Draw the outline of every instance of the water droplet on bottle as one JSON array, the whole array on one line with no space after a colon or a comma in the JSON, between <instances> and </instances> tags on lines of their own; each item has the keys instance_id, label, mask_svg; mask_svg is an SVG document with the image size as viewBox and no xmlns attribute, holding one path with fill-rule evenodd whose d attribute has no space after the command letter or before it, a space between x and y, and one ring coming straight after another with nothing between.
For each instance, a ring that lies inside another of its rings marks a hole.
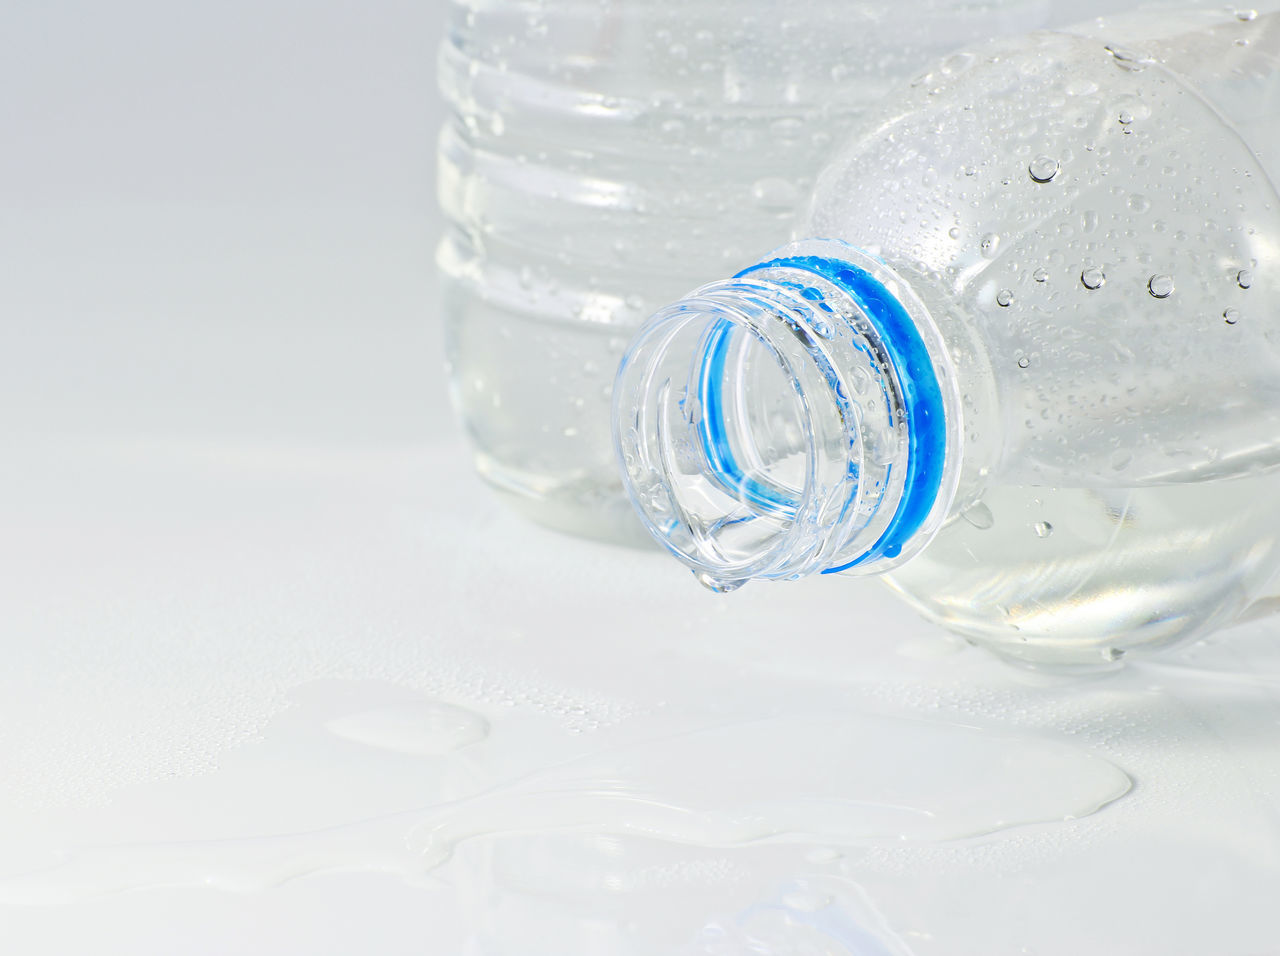
<instances>
[{"instance_id":1,"label":"water droplet on bottle","mask_svg":"<svg viewBox=\"0 0 1280 956\"><path fill-rule=\"evenodd\" d=\"M961 52L950 55L942 64L942 72L954 75L961 73L969 69L975 61L976 57L973 54L965 52Z\"/></svg>"},{"instance_id":2,"label":"water droplet on bottle","mask_svg":"<svg viewBox=\"0 0 1280 956\"><path fill-rule=\"evenodd\" d=\"M696 425L702 420L702 407L697 395L690 395L681 403L684 418L691 425Z\"/></svg>"},{"instance_id":3,"label":"water droplet on bottle","mask_svg":"<svg viewBox=\"0 0 1280 956\"><path fill-rule=\"evenodd\" d=\"M1001 307L1008 307L1012 304L1014 297L1012 291L1007 289L1000 289L996 295L996 303Z\"/></svg>"},{"instance_id":4,"label":"water droplet on bottle","mask_svg":"<svg viewBox=\"0 0 1280 956\"><path fill-rule=\"evenodd\" d=\"M1247 269L1238 271L1236 278L1237 284L1239 288L1247 290L1252 286L1253 279L1252 272Z\"/></svg>"},{"instance_id":5,"label":"water droplet on bottle","mask_svg":"<svg viewBox=\"0 0 1280 956\"><path fill-rule=\"evenodd\" d=\"M1060 168L1059 160L1046 155L1039 155L1028 165L1028 171L1031 179L1037 183L1047 183L1054 179Z\"/></svg>"},{"instance_id":6,"label":"water droplet on bottle","mask_svg":"<svg viewBox=\"0 0 1280 956\"><path fill-rule=\"evenodd\" d=\"M1121 125L1131 125L1134 119L1133 114L1127 110L1121 110L1118 115L1118 120Z\"/></svg>"},{"instance_id":7,"label":"water droplet on bottle","mask_svg":"<svg viewBox=\"0 0 1280 956\"><path fill-rule=\"evenodd\" d=\"M1048 521L1040 521L1034 524L1035 533L1041 538L1048 538L1053 532L1053 527Z\"/></svg>"},{"instance_id":8,"label":"water droplet on bottle","mask_svg":"<svg viewBox=\"0 0 1280 956\"><path fill-rule=\"evenodd\" d=\"M975 167L970 165L963 167L963 174L968 177L975 176L977 171Z\"/></svg>"},{"instance_id":9,"label":"water droplet on bottle","mask_svg":"<svg viewBox=\"0 0 1280 956\"><path fill-rule=\"evenodd\" d=\"M1020 356L1017 360L1017 364L1020 369L1027 369L1030 364L1030 359L1026 356Z\"/></svg>"},{"instance_id":10,"label":"water droplet on bottle","mask_svg":"<svg viewBox=\"0 0 1280 956\"><path fill-rule=\"evenodd\" d=\"M865 368L859 366L854 368L850 374L850 384L854 392L859 395L865 394L874 385L872 374Z\"/></svg>"},{"instance_id":11,"label":"water droplet on bottle","mask_svg":"<svg viewBox=\"0 0 1280 956\"><path fill-rule=\"evenodd\" d=\"M1239 320L1241 315L1238 309L1229 308L1223 311L1223 317L1226 323L1230 325L1236 324Z\"/></svg>"},{"instance_id":12,"label":"water droplet on bottle","mask_svg":"<svg viewBox=\"0 0 1280 956\"><path fill-rule=\"evenodd\" d=\"M978 530L987 530L994 526L994 517L989 507L980 501L961 511L961 517Z\"/></svg>"},{"instance_id":13,"label":"water droplet on bottle","mask_svg":"<svg viewBox=\"0 0 1280 956\"><path fill-rule=\"evenodd\" d=\"M695 575L696 580L706 588L716 593L728 593L738 589L746 582L742 580L720 579L704 571L697 571Z\"/></svg>"},{"instance_id":14,"label":"water droplet on bottle","mask_svg":"<svg viewBox=\"0 0 1280 956\"><path fill-rule=\"evenodd\" d=\"M1253 9L1245 9L1235 11L1235 16L1238 21L1246 22L1254 20L1258 15L1257 11Z\"/></svg>"},{"instance_id":15,"label":"water droplet on bottle","mask_svg":"<svg viewBox=\"0 0 1280 956\"><path fill-rule=\"evenodd\" d=\"M1105 282L1105 274L1100 268L1094 267L1084 269L1081 275L1081 282L1086 289L1093 290L1099 289Z\"/></svg>"},{"instance_id":16,"label":"water droplet on bottle","mask_svg":"<svg viewBox=\"0 0 1280 956\"><path fill-rule=\"evenodd\" d=\"M1144 67L1145 63L1140 54L1128 49L1117 46L1104 47L1108 53L1112 55L1114 64L1118 67L1133 72L1141 71Z\"/></svg>"},{"instance_id":17,"label":"water droplet on bottle","mask_svg":"<svg viewBox=\"0 0 1280 956\"><path fill-rule=\"evenodd\" d=\"M1148 283L1148 289L1151 296L1160 299L1168 298L1174 290L1174 282L1172 276L1165 274L1157 274L1151 276Z\"/></svg>"},{"instance_id":18,"label":"water droplet on bottle","mask_svg":"<svg viewBox=\"0 0 1280 956\"><path fill-rule=\"evenodd\" d=\"M1032 278L1039 283L1043 283L1047 281L1049 274L1047 270L1043 268L1037 268L1034 272Z\"/></svg>"},{"instance_id":19,"label":"water droplet on bottle","mask_svg":"<svg viewBox=\"0 0 1280 956\"><path fill-rule=\"evenodd\" d=\"M981 254L986 258L990 259L995 257L999 245L1000 239L999 235L994 233L988 233L982 237L980 248Z\"/></svg>"},{"instance_id":20,"label":"water droplet on bottle","mask_svg":"<svg viewBox=\"0 0 1280 956\"><path fill-rule=\"evenodd\" d=\"M948 235L953 239L959 239L961 235L961 231L959 227L953 227L949 230Z\"/></svg>"},{"instance_id":21,"label":"water droplet on bottle","mask_svg":"<svg viewBox=\"0 0 1280 956\"><path fill-rule=\"evenodd\" d=\"M1108 647L1101 650L1101 655L1105 661L1113 662L1118 661L1125 655L1125 651L1119 648L1112 647Z\"/></svg>"}]
</instances>

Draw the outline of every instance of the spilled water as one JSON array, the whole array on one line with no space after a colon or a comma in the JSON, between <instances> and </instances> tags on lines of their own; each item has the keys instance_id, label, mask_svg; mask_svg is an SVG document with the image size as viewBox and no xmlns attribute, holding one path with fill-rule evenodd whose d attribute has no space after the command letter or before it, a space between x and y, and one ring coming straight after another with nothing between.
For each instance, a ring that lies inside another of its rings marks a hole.
<instances>
[{"instance_id":1,"label":"spilled water","mask_svg":"<svg viewBox=\"0 0 1280 956\"><path fill-rule=\"evenodd\" d=\"M410 837L429 865L443 860L461 840L497 831L579 828L644 835L693 846L733 846L769 840L847 844L891 840L950 840L1028 823L1067 819L1090 814L1129 790L1129 778L1115 766L1073 747L1030 738L1001 736L963 726L853 713L836 715L782 717L688 733L588 757L537 774L474 799L424 811Z\"/></svg>"},{"instance_id":2,"label":"spilled water","mask_svg":"<svg viewBox=\"0 0 1280 956\"><path fill-rule=\"evenodd\" d=\"M489 732L488 721L474 712L437 701L425 701L363 711L330 720L325 728L337 736L354 742L392 751L423 756L445 754L482 740Z\"/></svg>"},{"instance_id":3,"label":"spilled water","mask_svg":"<svg viewBox=\"0 0 1280 956\"><path fill-rule=\"evenodd\" d=\"M25 629L51 637L10 646L0 699L0 927L23 953L143 953L142 936L261 933L268 922L293 941L299 914L321 936L354 914L360 932L383 930L381 952L474 952L494 956L960 955L1018 950L1072 956L1105 938L1124 951L1252 954L1272 947L1271 902L1280 890L1280 753L1276 619L1269 616L1158 660L1134 654L1115 672L1067 681L1007 666L922 622L871 582L849 582L837 601L823 580L709 596L655 556L608 551L584 562L582 543L550 537L501 515L477 520L441 510L430 551L400 518L380 524L358 508L338 525L318 526L307 508L291 510L293 471L280 480L280 503L255 531L297 545L285 574L272 550L219 544L218 529L246 508L200 460L190 498L221 504L191 535L210 547L173 561L165 512L114 578L115 526L103 526L99 550L54 536L57 552L80 556L125 610L104 617L93 604L60 618L61 588L29 601ZM107 497L139 493L139 514L151 514L170 483L127 468L98 474ZM416 502L429 475L450 475L448 464L428 462L394 494L374 485L368 500ZM56 511L17 542L34 554L64 515ZM549 594L576 610L552 628L545 621Z\"/></svg>"},{"instance_id":4,"label":"spilled water","mask_svg":"<svg viewBox=\"0 0 1280 956\"><path fill-rule=\"evenodd\" d=\"M583 832L638 837L691 847L731 847L770 842L838 846L954 840L1022 825L1084 817L1126 793L1131 781L1118 767L1073 745L953 723L853 712L777 716L656 737L581 756L447 800L449 774L441 773L435 784L439 800L365 820L341 822L328 827L253 838L184 839L79 848L53 864L0 880L0 902L56 902L142 887L186 885L258 890L310 872L335 869L384 870L418 881L444 865L464 841L504 834ZM402 766L410 756L447 766L449 758L483 750L490 725L483 716L442 701L418 700L331 718L322 725L327 734L389 756L367 764L366 772L394 777L421 771ZM303 740L289 745L296 761Z\"/></svg>"}]
</instances>

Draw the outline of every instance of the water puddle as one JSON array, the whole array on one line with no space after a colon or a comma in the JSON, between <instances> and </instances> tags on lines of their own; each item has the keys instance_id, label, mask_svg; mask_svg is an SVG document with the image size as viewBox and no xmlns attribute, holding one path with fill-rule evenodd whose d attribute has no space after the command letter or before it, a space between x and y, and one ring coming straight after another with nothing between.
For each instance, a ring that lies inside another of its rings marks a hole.
<instances>
[{"instance_id":1,"label":"water puddle","mask_svg":"<svg viewBox=\"0 0 1280 956\"><path fill-rule=\"evenodd\" d=\"M326 729L338 737L358 743L401 753L423 756L447 754L483 740L489 732L488 722L481 716L463 708L436 701L425 701L378 708L334 718L326 723Z\"/></svg>"},{"instance_id":2,"label":"water puddle","mask_svg":"<svg viewBox=\"0 0 1280 956\"><path fill-rule=\"evenodd\" d=\"M1034 735L1013 735L952 723L853 712L782 716L687 732L614 748L546 767L472 795L328 828L253 838L199 839L85 848L70 853L54 865L0 879L0 903L48 903L141 887L186 885L251 891L316 871L339 869L392 871L412 881L428 880L465 840L509 834L576 832L625 835L696 847L734 847L767 842L821 847L953 840L1022 825L1067 820L1090 815L1127 792L1131 781L1118 767L1077 747ZM327 733L367 746L390 762L421 754L425 760L457 760L461 754L482 753L498 735L479 715L441 702L413 701L323 720ZM288 799L306 801L301 785Z\"/></svg>"}]
</instances>

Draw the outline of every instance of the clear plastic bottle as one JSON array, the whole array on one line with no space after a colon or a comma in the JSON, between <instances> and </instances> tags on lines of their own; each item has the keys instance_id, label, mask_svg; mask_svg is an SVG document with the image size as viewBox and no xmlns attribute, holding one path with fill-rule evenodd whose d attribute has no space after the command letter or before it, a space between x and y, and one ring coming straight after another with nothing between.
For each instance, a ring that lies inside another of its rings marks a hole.
<instances>
[{"instance_id":1,"label":"clear plastic bottle","mask_svg":"<svg viewBox=\"0 0 1280 956\"><path fill-rule=\"evenodd\" d=\"M450 225L437 256L446 281L444 316L454 398L473 444L479 472L524 512L561 529L607 538L644 537L622 490L609 439L609 403L616 365L631 334L655 309L711 276L727 274L755 254L787 239L834 136L933 58L971 39L1034 29L1067 12L1045 0L907 0L897 3L828 0L450 0L447 37L440 56L440 86L453 111L440 140L439 198Z\"/></svg>"},{"instance_id":2,"label":"clear plastic bottle","mask_svg":"<svg viewBox=\"0 0 1280 956\"><path fill-rule=\"evenodd\" d=\"M712 586L726 590L752 578L789 578L817 571L878 574L925 615L1012 658L1069 663L1115 660L1129 649L1165 645L1229 623L1264 593L1280 562L1280 122L1280 16L1248 10L1098 22L1073 32L1038 33L951 55L859 129L819 179L806 228L811 236L660 311L636 336L619 373L614 430L629 490L649 530Z\"/></svg>"}]
</instances>

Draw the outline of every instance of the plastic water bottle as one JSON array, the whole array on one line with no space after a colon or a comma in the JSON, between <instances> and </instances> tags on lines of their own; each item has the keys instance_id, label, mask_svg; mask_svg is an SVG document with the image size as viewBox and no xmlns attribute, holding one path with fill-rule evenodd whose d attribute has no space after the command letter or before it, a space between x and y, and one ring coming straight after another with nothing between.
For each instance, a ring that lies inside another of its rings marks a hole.
<instances>
[{"instance_id":1,"label":"plastic water bottle","mask_svg":"<svg viewBox=\"0 0 1280 956\"><path fill-rule=\"evenodd\" d=\"M1280 68L1280 14L1218 11L1096 23L1072 32L1037 33L953 54L895 96L889 109L860 126L819 179L805 231L810 236L657 312L630 345L617 381L615 435L629 491L651 533L715 589L818 572L878 574L928 618L1012 658L1069 663L1115 661L1128 650L1169 644L1229 623L1265 592L1280 563Z\"/></svg>"},{"instance_id":2,"label":"plastic water bottle","mask_svg":"<svg viewBox=\"0 0 1280 956\"><path fill-rule=\"evenodd\" d=\"M1066 12L1044 0L902 0L898 3L809 0L450 0L447 38L440 56L440 86L453 111L440 140L439 196L450 226L438 254L446 284L444 315L453 391L482 475L527 514L562 529L608 538L644 537L622 489L608 432L613 376L627 340L652 311L712 276L727 274L754 255L787 239L835 135L929 61L971 39L1033 29Z\"/></svg>"}]
</instances>

